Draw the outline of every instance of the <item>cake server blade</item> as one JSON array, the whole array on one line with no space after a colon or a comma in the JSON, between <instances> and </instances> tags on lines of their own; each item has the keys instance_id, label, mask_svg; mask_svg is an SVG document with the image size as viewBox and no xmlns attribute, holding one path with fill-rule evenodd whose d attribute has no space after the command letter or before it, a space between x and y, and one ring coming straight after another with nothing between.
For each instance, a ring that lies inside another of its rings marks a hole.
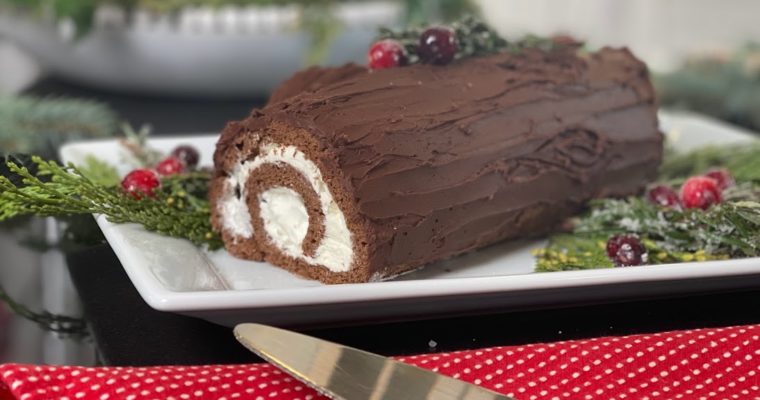
<instances>
[{"instance_id":1,"label":"cake server blade","mask_svg":"<svg viewBox=\"0 0 760 400\"><path fill-rule=\"evenodd\" d=\"M234 333L237 339L250 350L287 373L333 399L350 400L417 400L421 399L450 400L458 399L475 400L507 400L511 398L471 384L371 353L297 333L260 324L246 323L235 326Z\"/></svg>"}]
</instances>

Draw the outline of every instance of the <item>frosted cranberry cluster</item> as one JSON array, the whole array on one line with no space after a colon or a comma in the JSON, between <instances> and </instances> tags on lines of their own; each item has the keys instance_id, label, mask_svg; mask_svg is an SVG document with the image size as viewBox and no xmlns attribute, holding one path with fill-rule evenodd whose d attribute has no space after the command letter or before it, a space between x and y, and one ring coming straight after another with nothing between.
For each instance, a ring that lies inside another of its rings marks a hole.
<instances>
[{"instance_id":1,"label":"frosted cranberry cluster","mask_svg":"<svg viewBox=\"0 0 760 400\"><path fill-rule=\"evenodd\" d=\"M453 60L458 49L458 44L455 31L449 27L441 26L434 26L423 31L416 46L416 52L422 62L430 64L441 65L447 64ZM374 43L370 48L368 52L368 66L372 69L380 69L396 67L406 65L408 61L408 56L405 48L401 43L393 39L384 39Z\"/></svg>"},{"instance_id":2,"label":"frosted cranberry cluster","mask_svg":"<svg viewBox=\"0 0 760 400\"><path fill-rule=\"evenodd\" d=\"M159 176L168 176L182 173L187 170L196 168L199 161L199 152L194 147L186 145L176 146L169 156L160 161L152 168L141 168L133 170L124 177L121 183L122 190L135 198L140 199L144 196L152 197L156 194L154 192L160 185Z\"/></svg>"},{"instance_id":3,"label":"frosted cranberry cluster","mask_svg":"<svg viewBox=\"0 0 760 400\"><path fill-rule=\"evenodd\" d=\"M671 186L657 185L649 189L646 198L652 204L666 208L683 209L681 208L706 210L712 206L721 203L723 198L723 190L735 184L733 177L727 169L714 169L703 175L690 177L682 185L679 194ZM645 247L636 235L615 235L610 238L606 245L607 255L617 267L644 265L648 260L648 255Z\"/></svg>"}]
</instances>

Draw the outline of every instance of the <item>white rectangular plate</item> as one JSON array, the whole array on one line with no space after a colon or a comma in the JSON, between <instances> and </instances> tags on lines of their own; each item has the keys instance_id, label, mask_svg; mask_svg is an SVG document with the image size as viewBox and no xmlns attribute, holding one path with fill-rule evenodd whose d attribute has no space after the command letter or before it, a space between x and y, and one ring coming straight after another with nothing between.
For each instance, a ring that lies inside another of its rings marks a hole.
<instances>
[{"instance_id":1,"label":"white rectangular plate","mask_svg":"<svg viewBox=\"0 0 760 400\"><path fill-rule=\"evenodd\" d=\"M146 302L155 309L195 316L228 326L241 322L264 322L285 325L316 325L387 319L418 318L491 310L501 310L578 302L609 301L638 296L665 295L682 292L731 288L756 283L760 278L760 258L626 268L543 273L534 273L534 260L529 251L542 245L542 241L498 244L458 258L437 263L392 281L360 284L325 285L295 276L269 264L235 259L225 251L205 252L185 240L166 237L146 231L137 224L112 224L99 215L97 221L133 283ZM691 114L660 113L661 126L679 152L710 144L740 143L755 140L749 132L703 117ZM68 144L61 149L63 161L79 163L89 154L118 165L122 174L130 169L123 150L115 140ZM211 162L216 135L196 135L179 138L153 139L150 146L167 151L181 142L191 144L201 150L203 165Z\"/></svg>"}]
</instances>

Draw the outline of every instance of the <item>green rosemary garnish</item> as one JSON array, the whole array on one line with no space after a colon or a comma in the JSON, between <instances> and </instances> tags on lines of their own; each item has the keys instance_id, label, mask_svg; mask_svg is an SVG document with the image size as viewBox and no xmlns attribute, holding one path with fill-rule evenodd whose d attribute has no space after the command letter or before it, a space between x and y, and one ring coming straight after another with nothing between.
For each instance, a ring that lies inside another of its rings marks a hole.
<instances>
[{"instance_id":1,"label":"green rosemary garnish","mask_svg":"<svg viewBox=\"0 0 760 400\"><path fill-rule=\"evenodd\" d=\"M113 223L140 223L148 230L170 236L188 239L198 245L205 245L215 250L222 246L221 238L211 229L209 204L205 196L210 173L196 172L164 178L161 187L152 198L137 199L123 193L118 186L105 186L94 182L73 165L63 166L33 156L32 161L39 171L33 173L26 167L20 166L13 162L8 162L9 171L19 177L22 184L18 186L5 176L0 176L0 221L22 215L54 216L84 214L103 214Z\"/></svg>"}]
</instances>

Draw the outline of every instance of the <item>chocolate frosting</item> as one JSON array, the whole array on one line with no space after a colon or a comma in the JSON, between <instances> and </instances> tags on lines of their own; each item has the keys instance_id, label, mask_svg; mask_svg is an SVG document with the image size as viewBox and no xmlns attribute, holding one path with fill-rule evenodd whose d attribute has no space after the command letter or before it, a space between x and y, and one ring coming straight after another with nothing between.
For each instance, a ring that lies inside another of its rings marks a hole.
<instances>
[{"instance_id":1,"label":"chocolate frosting","mask_svg":"<svg viewBox=\"0 0 760 400\"><path fill-rule=\"evenodd\" d=\"M539 235L556 226L564 218L576 212L592 197L632 195L654 178L662 156L662 134L658 131L654 93L645 66L626 49L608 49L578 57L573 50L546 52L530 49L518 54L505 53L456 61L448 66L417 65L373 71L351 64L337 68L312 68L294 76L274 93L270 104L224 134L219 145L222 150L239 131L255 132L276 123L307 131L325 145L333 159L325 164L338 166L364 224L372 230L369 257L370 270L384 276L510 238Z\"/></svg>"}]
</instances>

